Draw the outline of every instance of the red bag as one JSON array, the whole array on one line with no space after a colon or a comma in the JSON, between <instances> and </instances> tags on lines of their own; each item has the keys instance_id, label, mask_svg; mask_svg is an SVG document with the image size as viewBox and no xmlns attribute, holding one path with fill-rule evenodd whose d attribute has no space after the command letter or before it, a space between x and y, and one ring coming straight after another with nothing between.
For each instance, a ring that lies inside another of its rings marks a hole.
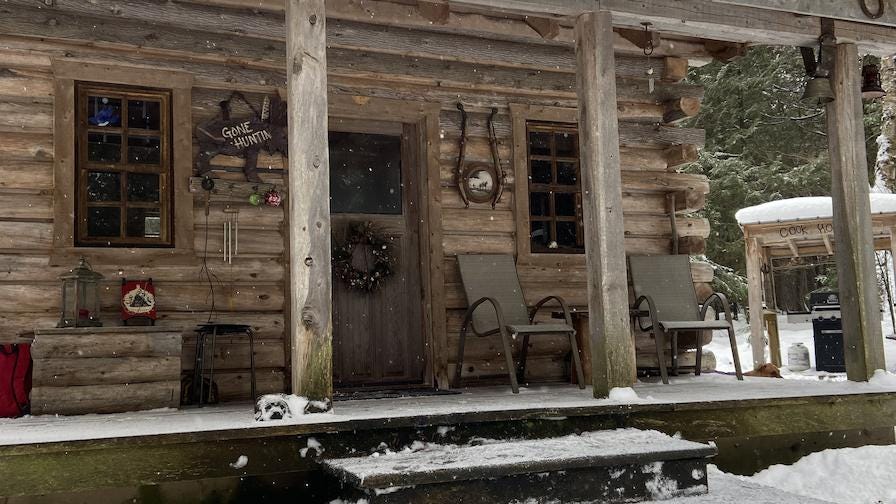
<instances>
[{"instance_id":1,"label":"red bag","mask_svg":"<svg viewBox=\"0 0 896 504\"><path fill-rule=\"evenodd\" d=\"M18 417L30 413L30 403L29 398L32 385L32 362L29 344L5 344L0 346L0 417Z\"/></svg>"}]
</instances>

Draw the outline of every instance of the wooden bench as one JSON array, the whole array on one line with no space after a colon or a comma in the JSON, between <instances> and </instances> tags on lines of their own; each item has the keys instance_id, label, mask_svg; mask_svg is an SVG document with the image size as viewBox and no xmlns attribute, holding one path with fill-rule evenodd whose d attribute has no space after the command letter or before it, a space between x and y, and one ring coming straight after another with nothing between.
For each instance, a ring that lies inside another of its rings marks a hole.
<instances>
[{"instance_id":1,"label":"wooden bench","mask_svg":"<svg viewBox=\"0 0 896 504\"><path fill-rule=\"evenodd\" d=\"M423 445L400 452L322 461L324 469L340 479L347 493L343 498L365 498L374 503L449 502L453 504L505 502L549 498L563 502L594 501L632 501L707 493L706 461L717 452L713 446L678 439L658 432L633 429L619 429L593 432L556 438L504 441L484 441L480 444L464 445Z\"/></svg>"}]
</instances>

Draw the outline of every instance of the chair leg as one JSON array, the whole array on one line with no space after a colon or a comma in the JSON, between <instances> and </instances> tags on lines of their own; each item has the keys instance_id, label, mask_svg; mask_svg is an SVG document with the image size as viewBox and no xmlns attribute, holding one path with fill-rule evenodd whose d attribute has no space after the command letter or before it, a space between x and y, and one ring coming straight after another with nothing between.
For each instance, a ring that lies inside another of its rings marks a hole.
<instances>
[{"instance_id":1,"label":"chair leg","mask_svg":"<svg viewBox=\"0 0 896 504\"><path fill-rule=\"evenodd\" d=\"M679 376L678 344L678 331L671 331L671 352L672 370L671 374L674 376Z\"/></svg>"},{"instance_id":2,"label":"chair leg","mask_svg":"<svg viewBox=\"0 0 896 504\"><path fill-rule=\"evenodd\" d=\"M464 324L461 329L458 345L458 351L453 385L456 389L461 387L461 376L463 365L465 338L467 330L467 324Z\"/></svg>"},{"instance_id":3,"label":"chair leg","mask_svg":"<svg viewBox=\"0 0 896 504\"><path fill-rule=\"evenodd\" d=\"M732 351L736 374L738 380L743 380L743 376L735 334L733 328L729 327L728 329L729 339Z\"/></svg>"},{"instance_id":4,"label":"chair leg","mask_svg":"<svg viewBox=\"0 0 896 504\"><path fill-rule=\"evenodd\" d=\"M657 357L657 361L663 383L668 385L669 380L664 358L665 340L665 331L659 328L654 329Z\"/></svg>"},{"instance_id":5,"label":"chair leg","mask_svg":"<svg viewBox=\"0 0 896 504\"><path fill-rule=\"evenodd\" d=\"M585 389L585 380L578 348L576 340L576 332L572 330L569 334L572 356L572 361L576 373L579 389Z\"/></svg>"},{"instance_id":6,"label":"chair leg","mask_svg":"<svg viewBox=\"0 0 896 504\"><path fill-rule=\"evenodd\" d=\"M522 336L522 345L519 356L519 364L517 370L517 378L518 382L525 382L525 372L527 357L528 350L529 340L530 335L528 333Z\"/></svg>"},{"instance_id":7,"label":"chair leg","mask_svg":"<svg viewBox=\"0 0 896 504\"><path fill-rule=\"evenodd\" d=\"M697 335L697 345L695 359L695 376L700 376L701 372L702 364L702 354L703 332L698 330Z\"/></svg>"},{"instance_id":8,"label":"chair leg","mask_svg":"<svg viewBox=\"0 0 896 504\"><path fill-rule=\"evenodd\" d=\"M508 372L510 379L512 391L515 395L519 393L519 389L516 374L516 368L513 361L512 350L513 346L508 332L505 327L501 327L500 331L504 348L506 363Z\"/></svg>"}]
</instances>

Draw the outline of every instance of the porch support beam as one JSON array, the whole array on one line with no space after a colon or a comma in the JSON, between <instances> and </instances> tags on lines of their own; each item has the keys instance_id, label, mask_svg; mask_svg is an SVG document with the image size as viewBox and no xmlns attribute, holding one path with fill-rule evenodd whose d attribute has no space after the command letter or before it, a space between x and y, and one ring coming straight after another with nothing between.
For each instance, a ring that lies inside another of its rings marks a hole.
<instances>
[{"instance_id":1,"label":"porch support beam","mask_svg":"<svg viewBox=\"0 0 896 504\"><path fill-rule=\"evenodd\" d=\"M629 321L628 296L622 203L618 123L617 118L615 64L613 45L612 17L608 11L588 12L578 17L576 24L577 85L586 254L589 321L592 355L593 392L595 397L607 397L613 387L630 387L635 381L635 352Z\"/></svg>"},{"instance_id":2,"label":"porch support beam","mask_svg":"<svg viewBox=\"0 0 896 504\"><path fill-rule=\"evenodd\" d=\"M884 369L884 358L881 328L880 306L874 256L874 247L869 196L869 184L863 123L863 112L860 91L861 73L859 56L856 44L844 43L836 46L834 70L831 81L835 100L826 106L827 128L832 174L832 193L833 219L843 330L845 358L848 379L852 381L867 381L877 369Z\"/></svg>"},{"instance_id":3,"label":"porch support beam","mask_svg":"<svg viewBox=\"0 0 896 504\"><path fill-rule=\"evenodd\" d=\"M763 323L763 286L761 269L764 255L758 239L747 235L745 239L747 284L748 290L749 322L751 331L750 338L753 361L753 369L757 369L761 364L765 363L765 347Z\"/></svg>"},{"instance_id":4,"label":"porch support beam","mask_svg":"<svg viewBox=\"0 0 896 504\"><path fill-rule=\"evenodd\" d=\"M330 400L332 396L332 352L330 224L329 203L328 122L326 44L326 24L324 0L286 0L287 56L289 128L289 282L289 330L291 341L291 377L292 393L316 400Z\"/></svg>"}]
</instances>

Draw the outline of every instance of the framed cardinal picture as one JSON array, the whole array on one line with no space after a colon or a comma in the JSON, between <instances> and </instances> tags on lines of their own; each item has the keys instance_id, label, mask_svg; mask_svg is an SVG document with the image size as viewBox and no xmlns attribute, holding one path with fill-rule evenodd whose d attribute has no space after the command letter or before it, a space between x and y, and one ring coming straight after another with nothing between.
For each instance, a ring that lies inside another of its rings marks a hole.
<instances>
[{"instance_id":1,"label":"framed cardinal picture","mask_svg":"<svg viewBox=\"0 0 896 504\"><path fill-rule=\"evenodd\" d=\"M157 315L155 293L151 278L146 280L132 280L122 279L121 294L121 319L125 325L154 325Z\"/></svg>"}]
</instances>

